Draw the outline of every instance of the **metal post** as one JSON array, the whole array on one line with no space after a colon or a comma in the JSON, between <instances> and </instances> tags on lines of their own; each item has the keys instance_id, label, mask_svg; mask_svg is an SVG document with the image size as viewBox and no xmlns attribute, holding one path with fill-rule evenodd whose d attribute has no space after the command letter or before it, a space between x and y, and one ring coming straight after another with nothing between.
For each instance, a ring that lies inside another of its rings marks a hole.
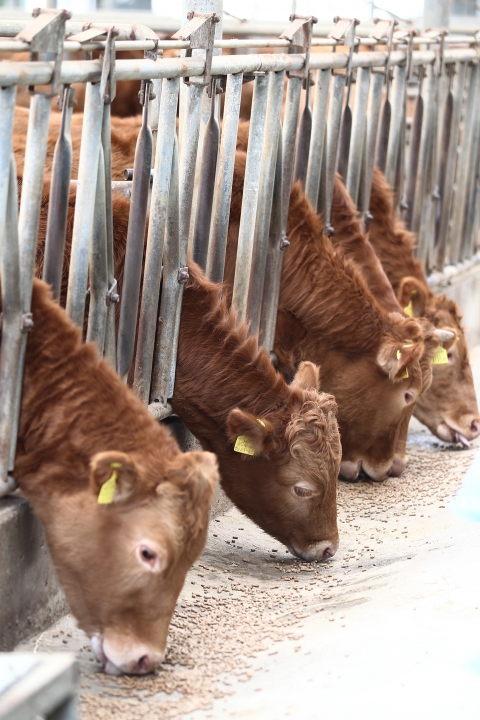
<instances>
[{"instance_id":1,"label":"metal post","mask_svg":"<svg viewBox=\"0 0 480 720\"><path fill-rule=\"evenodd\" d=\"M268 83L268 76L262 73L256 76L253 97L244 183L243 197L238 239L238 244L232 302L236 309L240 320L246 320L247 314L248 291L251 273L255 227L255 222L257 210L262 151L264 138L264 131Z\"/></svg>"},{"instance_id":2,"label":"metal post","mask_svg":"<svg viewBox=\"0 0 480 720\"><path fill-rule=\"evenodd\" d=\"M415 102L413 117L410 133L409 152L406 183L405 198L405 203L403 219L408 229L412 227L413 210L415 201L418 172L420 145L424 120L424 100L422 94L424 67L420 66L418 69L419 76L418 93Z\"/></svg>"},{"instance_id":3,"label":"metal post","mask_svg":"<svg viewBox=\"0 0 480 720\"><path fill-rule=\"evenodd\" d=\"M111 104L104 104L101 137L101 146L103 150L104 166L104 178L105 208L107 263L107 271L108 287L106 300L107 304L107 310L104 353L109 363L116 370L116 335L115 308L119 298L115 276L113 237L113 220L112 197L111 164Z\"/></svg>"},{"instance_id":4,"label":"metal post","mask_svg":"<svg viewBox=\"0 0 480 720\"><path fill-rule=\"evenodd\" d=\"M316 209L319 193L322 159L325 140L327 121L327 109L329 86L331 73L331 69L325 70L317 70L314 101L313 107L312 130L305 189L306 195L312 204Z\"/></svg>"},{"instance_id":5,"label":"metal post","mask_svg":"<svg viewBox=\"0 0 480 720\"><path fill-rule=\"evenodd\" d=\"M183 101L187 108L185 122L180 151L180 233L188 239L190 231L193 198L195 182L195 175L200 126L201 111L204 88L198 85L190 85Z\"/></svg>"},{"instance_id":6,"label":"metal post","mask_svg":"<svg viewBox=\"0 0 480 720\"><path fill-rule=\"evenodd\" d=\"M331 223L331 210L335 177L338 144L340 128L340 121L342 110L344 92L346 79L346 75L334 75L330 100L327 133L326 158L326 176L321 178L321 186L324 185L324 191L320 193L322 200L319 209L323 216L325 225L326 232L330 234L333 230Z\"/></svg>"},{"instance_id":7,"label":"metal post","mask_svg":"<svg viewBox=\"0 0 480 720\"><path fill-rule=\"evenodd\" d=\"M146 406L149 402L155 339L158 323L158 312L165 233L167 223L175 134L176 116L178 101L179 78L163 79L162 96L159 117L159 130L157 142L154 177L151 195L150 214L145 261L144 278L142 290L141 307L138 329L137 349L135 363L134 392ZM178 188L171 191L178 192Z\"/></svg>"},{"instance_id":8,"label":"metal post","mask_svg":"<svg viewBox=\"0 0 480 720\"><path fill-rule=\"evenodd\" d=\"M103 150L100 146L97 176L97 188L95 202L95 210L92 237L89 256L89 268L90 290L89 313L87 335L87 341L96 343L99 356L102 357L104 352L107 314L108 270L107 238L105 190L105 174Z\"/></svg>"},{"instance_id":9,"label":"metal post","mask_svg":"<svg viewBox=\"0 0 480 720\"><path fill-rule=\"evenodd\" d=\"M431 64L427 68L427 75L426 106L424 110L424 116L420 141L420 146L418 160L418 172L416 182L416 189L412 212L412 222L411 227L412 231L418 233L420 226L421 216L425 193L429 157L431 140L431 130L433 115L435 108L433 107L435 78L435 70Z\"/></svg>"},{"instance_id":10,"label":"metal post","mask_svg":"<svg viewBox=\"0 0 480 720\"><path fill-rule=\"evenodd\" d=\"M288 77L282 140L283 171L282 208L282 228L286 228L287 219L293 175L295 147L298 122L299 107L302 85L302 80L297 77Z\"/></svg>"},{"instance_id":11,"label":"metal post","mask_svg":"<svg viewBox=\"0 0 480 720\"><path fill-rule=\"evenodd\" d=\"M404 115L403 110L405 102L406 65L395 68L392 90L393 99L391 120L386 161L385 175L388 183L394 188L396 179L399 148L402 132L402 122Z\"/></svg>"},{"instance_id":12,"label":"metal post","mask_svg":"<svg viewBox=\"0 0 480 720\"><path fill-rule=\"evenodd\" d=\"M353 201L358 205L358 198L364 145L367 116L367 105L371 73L370 68L359 68L356 81L355 102L353 114L353 123L349 155L346 183L346 188Z\"/></svg>"},{"instance_id":13,"label":"metal post","mask_svg":"<svg viewBox=\"0 0 480 720\"><path fill-rule=\"evenodd\" d=\"M364 227L366 228L369 215L368 215L375 157L375 148L377 135L384 83L384 77L383 73L373 72L372 80L370 90L367 111L365 144L363 156L363 164L361 176L361 186L359 190L357 207L364 217Z\"/></svg>"}]
</instances>

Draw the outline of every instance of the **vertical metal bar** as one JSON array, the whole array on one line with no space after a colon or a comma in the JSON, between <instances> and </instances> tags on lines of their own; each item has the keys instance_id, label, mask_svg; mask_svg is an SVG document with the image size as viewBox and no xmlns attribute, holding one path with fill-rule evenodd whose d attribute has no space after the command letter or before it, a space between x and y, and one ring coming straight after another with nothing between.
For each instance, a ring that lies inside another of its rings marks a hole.
<instances>
[{"instance_id":1,"label":"vertical metal bar","mask_svg":"<svg viewBox=\"0 0 480 720\"><path fill-rule=\"evenodd\" d=\"M393 97L392 112L386 162L386 168L385 173L387 181L393 189L395 187L399 150L402 128L402 122L404 115L403 110L406 96L405 92L406 76L406 65L395 67L394 78L392 88Z\"/></svg>"},{"instance_id":2,"label":"vertical metal bar","mask_svg":"<svg viewBox=\"0 0 480 720\"><path fill-rule=\"evenodd\" d=\"M346 75L334 75L331 93L328 119L327 134L326 159L326 170L325 177L321 177L321 185L324 185L324 191L321 190L320 195L322 199L319 209L323 216L326 230L329 234L332 230L331 223L331 210L335 177L338 144L340 128L340 122L346 78Z\"/></svg>"},{"instance_id":3,"label":"vertical metal bar","mask_svg":"<svg viewBox=\"0 0 480 720\"><path fill-rule=\"evenodd\" d=\"M103 109L103 100L100 94L100 84L87 83L85 97L85 105L80 153L77 189L75 210L66 308L70 317L79 327L83 327L87 285L89 248L92 231L95 204L96 180L98 165L98 157L101 140Z\"/></svg>"},{"instance_id":4,"label":"vertical metal bar","mask_svg":"<svg viewBox=\"0 0 480 720\"><path fill-rule=\"evenodd\" d=\"M418 173L418 167L420 152L420 148L424 118L424 102L422 94L423 76L423 66L419 68L419 81L418 94L415 103L413 118L410 134L409 153L406 186L406 205L403 218L409 230L412 226L413 210L414 206Z\"/></svg>"},{"instance_id":5,"label":"vertical metal bar","mask_svg":"<svg viewBox=\"0 0 480 720\"><path fill-rule=\"evenodd\" d=\"M176 117L179 89L179 78L163 79L162 96L159 115L159 130L156 149L155 170L151 194L150 213L145 262L138 333L137 349L135 361L134 390L141 401L147 405L149 401L157 322L162 268L162 260L164 253L164 240L167 223L175 133Z\"/></svg>"},{"instance_id":6,"label":"vertical metal bar","mask_svg":"<svg viewBox=\"0 0 480 720\"><path fill-rule=\"evenodd\" d=\"M346 187L349 194L353 201L357 204L358 200L365 135L367 119L367 105L369 92L370 78L370 68L359 68L356 81L355 102L353 114L353 123L351 139L346 183Z\"/></svg>"},{"instance_id":7,"label":"vertical metal bar","mask_svg":"<svg viewBox=\"0 0 480 720\"><path fill-rule=\"evenodd\" d=\"M268 76L260 75L255 79L246 163L242 206L239 229L238 244L232 302L236 309L240 321L246 320L247 315L248 291L251 273L254 238L260 176L260 166L264 136L264 131L268 82Z\"/></svg>"},{"instance_id":8,"label":"vertical metal bar","mask_svg":"<svg viewBox=\"0 0 480 720\"><path fill-rule=\"evenodd\" d=\"M211 107L210 117L205 128L203 143L202 154L200 166L197 170L200 174L199 179L196 215L193 233L192 250L193 259L205 272L206 268L211 223L216 172L219 144L219 124L215 116L216 94L216 82L212 80Z\"/></svg>"},{"instance_id":9,"label":"vertical metal bar","mask_svg":"<svg viewBox=\"0 0 480 720\"><path fill-rule=\"evenodd\" d=\"M283 236L282 225L282 143L278 142L272 205L272 214L268 242L268 246L263 293L262 310L260 326L260 341L269 353L273 352L280 290L282 268L283 262L283 253L289 244Z\"/></svg>"},{"instance_id":10,"label":"vertical metal bar","mask_svg":"<svg viewBox=\"0 0 480 720\"><path fill-rule=\"evenodd\" d=\"M455 176L460 123L466 79L467 65L465 62L459 62L453 88L453 102L452 119L445 170L445 177L446 179L443 196L441 198L441 207L439 225L438 231L436 237L436 256L435 263L437 271L442 271L444 266L447 246L447 240L451 215L453 192L453 184L452 180Z\"/></svg>"},{"instance_id":11,"label":"vertical metal bar","mask_svg":"<svg viewBox=\"0 0 480 720\"><path fill-rule=\"evenodd\" d=\"M121 378L126 379L133 359L143 258L152 162L152 134L148 124L148 110L150 87L150 83L146 82L145 87L142 125L138 135L135 153L134 168L126 247L124 275L121 303L117 348L117 371Z\"/></svg>"},{"instance_id":12,"label":"vertical metal bar","mask_svg":"<svg viewBox=\"0 0 480 720\"><path fill-rule=\"evenodd\" d=\"M59 301L61 289L66 230L69 202L69 196L72 161L72 143L70 133L70 127L73 108L73 98L75 90L65 85L63 95L62 120L58 139L55 148L52 169L52 176L50 188L45 246L45 253L43 271L43 280L51 285L54 298Z\"/></svg>"},{"instance_id":13,"label":"vertical metal bar","mask_svg":"<svg viewBox=\"0 0 480 720\"><path fill-rule=\"evenodd\" d=\"M312 112L310 108L310 76L308 73L307 81L307 85L305 93L305 102L303 111L301 115L297 137L297 142L295 158L294 173L294 183L299 179L304 189L305 187L312 130Z\"/></svg>"},{"instance_id":14,"label":"vertical metal bar","mask_svg":"<svg viewBox=\"0 0 480 720\"><path fill-rule=\"evenodd\" d=\"M306 195L314 207L316 208L319 193L322 158L326 132L327 120L327 111L328 95L331 69L325 70L317 70L314 101L313 107L312 130L307 172L305 188Z\"/></svg>"},{"instance_id":15,"label":"vertical metal bar","mask_svg":"<svg viewBox=\"0 0 480 720\"><path fill-rule=\"evenodd\" d=\"M89 313L87 333L87 341L96 343L99 356L102 357L104 352L107 314L108 266L106 214L105 189L105 174L103 150L101 145L98 159L97 186L95 205L95 211L93 225L92 240L90 245L89 262L90 297L89 304Z\"/></svg>"},{"instance_id":16,"label":"vertical metal bar","mask_svg":"<svg viewBox=\"0 0 480 720\"><path fill-rule=\"evenodd\" d=\"M261 161L259 190L252 263L247 310L252 334L258 333L260 329L260 324L270 224L272 215L272 205L277 157L277 152L281 128L281 112L285 71L273 72L270 75L263 147Z\"/></svg>"},{"instance_id":17,"label":"vertical metal bar","mask_svg":"<svg viewBox=\"0 0 480 720\"><path fill-rule=\"evenodd\" d=\"M418 173L416 183L416 190L412 214L412 223L411 227L412 231L418 233L420 226L421 216L424 200L426 184L429 154L431 141L431 132L433 104L434 99L435 71L432 65L427 66L427 86L425 102L424 117L420 142L420 146L418 164Z\"/></svg>"},{"instance_id":18,"label":"vertical metal bar","mask_svg":"<svg viewBox=\"0 0 480 720\"><path fill-rule=\"evenodd\" d=\"M168 399L173 395L180 320L184 285L181 270L185 268L187 244L187 237L180 234L179 225L179 190L177 145L175 141L173 148L170 187L168 202L168 216L166 234L161 302L159 312L159 328L155 350L155 362L153 368L151 402L160 403L166 406Z\"/></svg>"},{"instance_id":19,"label":"vertical metal bar","mask_svg":"<svg viewBox=\"0 0 480 720\"><path fill-rule=\"evenodd\" d=\"M22 379L19 375L19 363L22 340L22 323L23 315L20 288L20 275L17 218L17 191L14 155L10 155L0 181L1 214L0 219L0 279L2 303L2 320L1 324L2 340L0 350L0 497L16 488L15 480L7 474L13 469L12 456L13 437L15 436L14 419L17 388ZM0 90L0 135L2 139L0 154L3 161L5 152L9 148L11 136L7 133L12 124L16 87Z\"/></svg>"},{"instance_id":20,"label":"vertical metal bar","mask_svg":"<svg viewBox=\"0 0 480 720\"><path fill-rule=\"evenodd\" d=\"M191 221L192 207L195 179L195 174L199 135L202 100L204 88L198 85L191 84L188 89L187 98L188 98L185 125L182 141L179 172L180 176L180 232L182 236L189 238Z\"/></svg>"},{"instance_id":21,"label":"vertical metal bar","mask_svg":"<svg viewBox=\"0 0 480 720\"><path fill-rule=\"evenodd\" d=\"M433 226L429 221L433 206L434 174L436 149L437 98L437 84L438 80L436 70L432 66L429 78L425 112L425 122L422 131L422 142L420 150L419 169L422 182L417 184L416 201L414 205L414 212L412 222L412 229L418 233L419 242L416 251L417 257L422 260L426 268L429 261L429 247L430 241L429 228ZM423 154L421 147L425 140Z\"/></svg>"},{"instance_id":22,"label":"vertical metal bar","mask_svg":"<svg viewBox=\"0 0 480 720\"><path fill-rule=\"evenodd\" d=\"M384 77L383 73L373 72L372 80L367 109L367 119L363 166L361 177L361 185L358 196L358 209L364 215L365 221L367 218L366 214L369 209L371 189L375 159L375 148L377 135L384 83Z\"/></svg>"},{"instance_id":23,"label":"vertical metal bar","mask_svg":"<svg viewBox=\"0 0 480 720\"><path fill-rule=\"evenodd\" d=\"M152 98L149 104L148 122L152 132L152 159L154 160L156 153L156 148L158 129L162 84L162 78L152 80Z\"/></svg>"},{"instance_id":24,"label":"vertical metal bar","mask_svg":"<svg viewBox=\"0 0 480 720\"><path fill-rule=\"evenodd\" d=\"M469 87L466 102L461 142L459 163L455 183L455 192L452 209L452 229L450 251L450 263L455 264L463 259L462 254L464 243L462 236L463 231L467 197L468 181L471 165L474 135L474 117L478 110L478 96L479 66L475 64L471 67Z\"/></svg>"},{"instance_id":25,"label":"vertical metal bar","mask_svg":"<svg viewBox=\"0 0 480 720\"><path fill-rule=\"evenodd\" d=\"M111 104L105 104L103 110L101 137L101 146L103 150L104 166L105 217L106 229L107 275L108 286L106 327L105 336L105 355L112 367L116 369L116 342L115 309L118 296L116 285L114 261L113 232L112 186L111 173Z\"/></svg>"},{"instance_id":26,"label":"vertical metal bar","mask_svg":"<svg viewBox=\"0 0 480 720\"><path fill-rule=\"evenodd\" d=\"M298 117L301 91L302 87L302 79L295 77L289 77L288 80L283 129L282 140L283 167L282 212L282 227L286 228L290 197L291 188L293 176L296 135L298 124Z\"/></svg>"},{"instance_id":27,"label":"vertical metal bar","mask_svg":"<svg viewBox=\"0 0 480 720\"><path fill-rule=\"evenodd\" d=\"M220 148L215 191L213 202L211 227L206 271L207 277L216 282L222 282L223 278L229 218L229 214L235 159L235 150L242 90L243 74L228 75L227 81Z\"/></svg>"}]
</instances>

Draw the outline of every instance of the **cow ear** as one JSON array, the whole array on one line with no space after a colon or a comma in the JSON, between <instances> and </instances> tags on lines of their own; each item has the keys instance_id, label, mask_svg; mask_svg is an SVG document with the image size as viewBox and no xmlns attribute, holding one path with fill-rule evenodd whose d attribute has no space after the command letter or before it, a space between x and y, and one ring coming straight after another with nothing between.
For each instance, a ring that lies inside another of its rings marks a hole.
<instances>
[{"instance_id":1,"label":"cow ear","mask_svg":"<svg viewBox=\"0 0 480 720\"><path fill-rule=\"evenodd\" d=\"M414 360L416 360L421 350L420 344L408 343L402 346L391 341L383 342L377 357L377 363L382 370L394 381L408 378L408 365Z\"/></svg>"},{"instance_id":2,"label":"cow ear","mask_svg":"<svg viewBox=\"0 0 480 720\"><path fill-rule=\"evenodd\" d=\"M446 326L435 329L441 332L444 331L452 335L446 339L441 341L441 345L446 351L450 350L455 343L457 339L457 331L453 327L449 326Z\"/></svg>"},{"instance_id":3,"label":"cow ear","mask_svg":"<svg viewBox=\"0 0 480 720\"><path fill-rule=\"evenodd\" d=\"M291 388L297 388L303 390L313 389L318 391L320 388L320 370L318 366L308 361L305 361L300 364L291 384Z\"/></svg>"},{"instance_id":4,"label":"cow ear","mask_svg":"<svg viewBox=\"0 0 480 720\"><path fill-rule=\"evenodd\" d=\"M97 498L98 504L106 505L126 500L134 493L138 478L138 471L135 463L127 454L113 451L97 453L90 461L90 488Z\"/></svg>"},{"instance_id":5,"label":"cow ear","mask_svg":"<svg viewBox=\"0 0 480 720\"><path fill-rule=\"evenodd\" d=\"M299 348L306 337L307 333L306 328L296 316L288 310L283 309L278 312L275 335L275 344L274 351L278 359L278 367L281 372L288 377L293 378L298 363L297 356L299 352Z\"/></svg>"},{"instance_id":6,"label":"cow ear","mask_svg":"<svg viewBox=\"0 0 480 720\"><path fill-rule=\"evenodd\" d=\"M426 290L422 283L415 277L405 277L401 281L397 295L399 302L405 313L411 317L422 317L425 313L427 294Z\"/></svg>"},{"instance_id":7,"label":"cow ear","mask_svg":"<svg viewBox=\"0 0 480 720\"><path fill-rule=\"evenodd\" d=\"M230 438L234 444L234 450L239 453L246 456L257 456L268 455L274 443L272 443L274 435L273 427L269 421L261 418L257 418L253 415L238 408L234 408L229 414L227 421L227 427Z\"/></svg>"}]
</instances>

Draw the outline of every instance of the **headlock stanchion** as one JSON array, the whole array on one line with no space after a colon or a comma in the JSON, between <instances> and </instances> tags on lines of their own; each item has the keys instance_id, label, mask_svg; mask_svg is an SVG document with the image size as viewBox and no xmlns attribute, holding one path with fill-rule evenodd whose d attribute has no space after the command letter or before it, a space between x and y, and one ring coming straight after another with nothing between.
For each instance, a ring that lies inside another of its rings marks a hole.
<instances>
[{"instance_id":1,"label":"headlock stanchion","mask_svg":"<svg viewBox=\"0 0 480 720\"><path fill-rule=\"evenodd\" d=\"M31 22L0 22L0 52L30 52L29 62L4 61L0 65L0 165L6 170L0 177L0 272L2 307L2 339L0 351L0 496L14 488L16 439L27 334L33 323L30 306L42 196L49 198L43 276L75 322L159 420L171 413L183 288L189 277L187 247L214 282L223 280L238 127L244 83L254 81L232 303L240 320L247 320L267 350L273 353L283 257L290 244L286 232L292 183L298 178L315 210L322 213L327 235L333 232L331 213L336 169L341 173L365 227L369 223L371 186L375 163L385 172L406 225L419 234L417 251L428 274L451 273L478 262L480 215L480 80L478 36L452 37L437 29L417 37L390 21L379 20L366 38L356 20L337 18L326 38L315 36L316 18L294 16L280 37L221 40L221 3L215 2L215 12L189 12L187 23L168 41L142 25L71 22L66 11L40 10ZM119 82L140 79L143 113L132 170L125 182L112 181L112 129L111 106ZM116 191L130 199L124 279L120 290L115 276L114 241ZM22 85L32 91L24 161L14 153L15 96ZM86 87L78 176L71 181L74 152L70 135L74 82ZM52 99L59 92L62 104L51 174L45 172ZM67 292L65 297L64 259L68 206L76 195ZM272 53L219 55L222 48L250 48L271 47ZM143 60L115 59L119 50L142 50ZM162 57L167 48L186 51L185 57ZM211 117L202 137L206 106ZM225 95L219 123L219 94ZM115 307L121 301L117 328ZM92 51L104 53L93 61ZM81 50L88 59L75 59Z\"/></svg>"}]
</instances>

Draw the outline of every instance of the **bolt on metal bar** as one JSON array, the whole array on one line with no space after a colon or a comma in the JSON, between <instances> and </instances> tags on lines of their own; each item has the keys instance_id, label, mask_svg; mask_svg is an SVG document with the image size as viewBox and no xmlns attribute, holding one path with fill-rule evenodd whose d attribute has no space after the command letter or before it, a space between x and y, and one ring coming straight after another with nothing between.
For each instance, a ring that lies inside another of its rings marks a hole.
<instances>
[{"instance_id":1,"label":"bolt on metal bar","mask_svg":"<svg viewBox=\"0 0 480 720\"><path fill-rule=\"evenodd\" d=\"M101 145L98 158L97 185L95 203L95 210L89 256L89 267L90 291L87 342L95 342L99 356L103 357L104 351L107 320L108 265L107 238L104 157Z\"/></svg>"},{"instance_id":2,"label":"bolt on metal bar","mask_svg":"<svg viewBox=\"0 0 480 720\"><path fill-rule=\"evenodd\" d=\"M260 341L269 353L273 353L280 290L283 259L283 254L289 243L282 231L283 216L282 207L282 179L283 173L282 164L282 142L278 141L272 204L272 210L265 270L260 328Z\"/></svg>"},{"instance_id":3,"label":"bolt on metal bar","mask_svg":"<svg viewBox=\"0 0 480 720\"><path fill-rule=\"evenodd\" d=\"M293 177L295 148L302 83L301 79L296 77L288 77L282 140L283 172L282 188L282 228L286 228L291 189Z\"/></svg>"},{"instance_id":4,"label":"bolt on metal bar","mask_svg":"<svg viewBox=\"0 0 480 720\"><path fill-rule=\"evenodd\" d=\"M325 141L327 121L327 113L328 95L331 73L331 69L325 70L318 70L316 79L312 118L312 130L305 187L305 191L308 198L314 207L316 207L319 193L322 158Z\"/></svg>"},{"instance_id":5,"label":"bolt on metal bar","mask_svg":"<svg viewBox=\"0 0 480 720\"><path fill-rule=\"evenodd\" d=\"M216 282L223 282L226 247L229 219L229 212L234 171L235 153L242 89L243 74L228 75L227 80L221 139L214 197L213 202L211 226L206 271L207 277Z\"/></svg>"},{"instance_id":6,"label":"bolt on metal bar","mask_svg":"<svg viewBox=\"0 0 480 720\"><path fill-rule=\"evenodd\" d=\"M159 124L153 181L151 193L149 223L145 259L144 277L141 300L141 308L138 327L138 337L133 388L136 394L144 405L149 404L156 330L158 323L158 311L162 270L162 260L164 253L164 241L168 217L169 197L174 149L179 88L179 78L163 79L162 95L159 114Z\"/></svg>"},{"instance_id":7,"label":"bolt on metal bar","mask_svg":"<svg viewBox=\"0 0 480 720\"><path fill-rule=\"evenodd\" d=\"M256 334L260 329L261 314L269 236L272 214L272 204L273 198L278 145L280 141L281 129L280 121L284 87L285 71L277 73L270 73L263 146L260 169L260 177L252 262L247 309L251 333Z\"/></svg>"},{"instance_id":8,"label":"bolt on metal bar","mask_svg":"<svg viewBox=\"0 0 480 720\"><path fill-rule=\"evenodd\" d=\"M166 232L161 300L159 311L159 324L155 349L155 358L152 376L152 387L150 403L160 403L166 407L168 399L172 397L174 388L176 361L184 284L188 278L188 271L186 267L187 237L181 235L179 225L179 181L177 143L175 138L172 156L172 164L168 205L168 216Z\"/></svg>"},{"instance_id":9,"label":"bolt on metal bar","mask_svg":"<svg viewBox=\"0 0 480 720\"><path fill-rule=\"evenodd\" d=\"M87 83L85 97L85 105L80 152L76 201L75 210L66 309L72 321L80 327L83 327L87 285L89 249L92 230L95 204L96 178L98 167L98 158L101 141L103 112L103 99L100 94L100 84Z\"/></svg>"},{"instance_id":10,"label":"bolt on metal bar","mask_svg":"<svg viewBox=\"0 0 480 720\"><path fill-rule=\"evenodd\" d=\"M352 129L346 183L346 187L349 194L353 201L357 204L359 191L367 118L367 105L369 93L370 79L371 72L369 68L360 68L357 75L355 97L355 102L352 121Z\"/></svg>"},{"instance_id":11,"label":"bolt on metal bar","mask_svg":"<svg viewBox=\"0 0 480 720\"><path fill-rule=\"evenodd\" d=\"M4 170L0 175L0 283L3 312L1 322L2 341L0 348L0 497L16 488L13 479L8 477L12 432L12 416L15 394L23 312L20 291L19 254L16 215L17 199L16 175L12 153L12 137L16 92L16 87L0 88L0 163ZM15 222L11 218L12 206L15 210Z\"/></svg>"},{"instance_id":12,"label":"bolt on metal bar","mask_svg":"<svg viewBox=\"0 0 480 720\"><path fill-rule=\"evenodd\" d=\"M73 110L73 99L75 90L67 86L63 89L62 110L62 116L59 136L55 148L52 169L52 177L50 186L43 272L43 280L51 285L54 298L58 301L60 297L68 210L72 160L72 142L70 132L71 119Z\"/></svg>"},{"instance_id":13,"label":"bolt on metal bar","mask_svg":"<svg viewBox=\"0 0 480 720\"><path fill-rule=\"evenodd\" d=\"M255 222L257 211L262 151L263 144L268 84L268 76L262 74L256 77L253 96L244 182L243 197L238 238L238 245L232 299L232 303L235 307L240 321L247 320L248 289L250 282L252 263L255 228Z\"/></svg>"},{"instance_id":14,"label":"bolt on metal bar","mask_svg":"<svg viewBox=\"0 0 480 720\"><path fill-rule=\"evenodd\" d=\"M363 222L365 230L368 224L370 199L371 189L375 159L375 147L378 130L384 83L384 77L382 73L377 72L373 72L370 89L367 110L365 137L363 160L357 206L359 211L363 214Z\"/></svg>"},{"instance_id":15,"label":"bolt on metal bar","mask_svg":"<svg viewBox=\"0 0 480 720\"><path fill-rule=\"evenodd\" d=\"M135 339L135 330L137 322L144 248L152 163L152 133L148 123L148 109L150 89L150 83L146 83L145 87L142 123L137 140L134 163L134 170L125 255L125 263L117 344L117 371L121 378L126 380L133 359Z\"/></svg>"},{"instance_id":16,"label":"bolt on metal bar","mask_svg":"<svg viewBox=\"0 0 480 720\"><path fill-rule=\"evenodd\" d=\"M331 92L329 110L327 130L326 159L326 171L325 175L321 177L321 185L324 185L324 191L320 193L322 200L320 211L323 215L326 232L330 234L333 230L331 223L331 209L333 198L333 194L339 137L340 131L340 123L346 79L346 75L334 75Z\"/></svg>"},{"instance_id":17,"label":"bolt on metal bar","mask_svg":"<svg viewBox=\"0 0 480 720\"><path fill-rule=\"evenodd\" d=\"M196 215L193 233L192 250L193 259L205 272L207 263L208 247L211 224L216 173L220 135L219 124L215 116L216 94L216 82L212 80L212 90L210 104L210 116L204 132L202 155L199 171L199 179Z\"/></svg>"},{"instance_id":18,"label":"bolt on metal bar","mask_svg":"<svg viewBox=\"0 0 480 720\"><path fill-rule=\"evenodd\" d=\"M479 64L473 64L470 69L469 76L469 85L465 105L459 162L455 182L455 193L453 198L451 230L450 255L450 264L455 264L462 260L462 247L463 243L462 234L465 216L468 182L473 147L474 131L474 118L478 111L479 91L478 87L479 79Z\"/></svg>"},{"instance_id":19,"label":"bolt on metal bar","mask_svg":"<svg viewBox=\"0 0 480 720\"><path fill-rule=\"evenodd\" d=\"M397 66L395 69L392 87L392 93L393 97L391 118L385 169L386 181L394 188L398 162L399 146L401 136L403 113L403 108L405 100L406 70L406 66Z\"/></svg>"}]
</instances>

